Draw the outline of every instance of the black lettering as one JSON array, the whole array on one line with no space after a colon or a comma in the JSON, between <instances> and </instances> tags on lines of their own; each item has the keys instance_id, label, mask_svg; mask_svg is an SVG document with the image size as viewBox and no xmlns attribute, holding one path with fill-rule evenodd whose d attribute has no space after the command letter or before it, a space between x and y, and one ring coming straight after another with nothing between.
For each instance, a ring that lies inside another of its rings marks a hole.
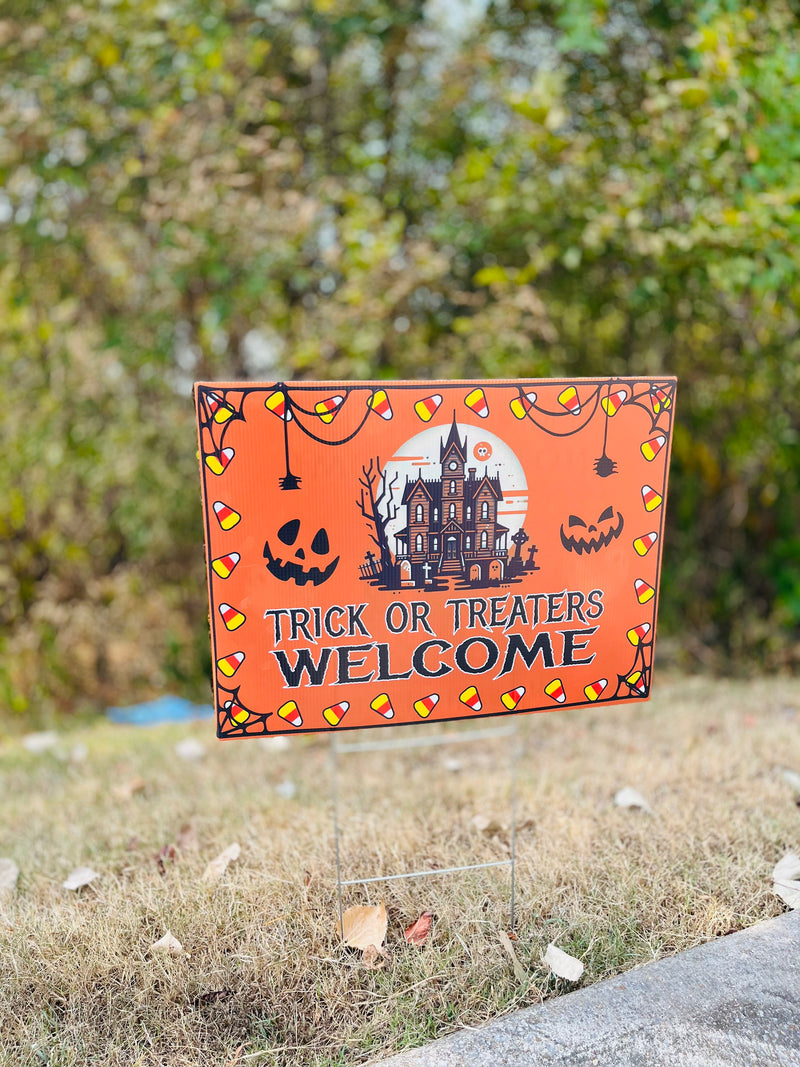
<instances>
[{"instance_id":1,"label":"black lettering","mask_svg":"<svg viewBox=\"0 0 800 1067\"><path fill-rule=\"evenodd\" d=\"M282 650L271 651L272 655L276 658L287 687L296 688L302 684L302 677L304 672L308 674L308 684L312 686L319 686L323 684L328 662L333 649L329 647L323 647L320 652L320 659L315 663L311 654L311 650L304 648L297 650L295 664L294 666L290 666L287 653Z\"/></svg>"},{"instance_id":2,"label":"black lettering","mask_svg":"<svg viewBox=\"0 0 800 1067\"><path fill-rule=\"evenodd\" d=\"M412 673L411 669L403 673L392 673L390 665L390 646L386 643L377 643L378 655L378 681L384 681L409 678Z\"/></svg>"},{"instance_id":3,"label":"black lettering","mask_svg":"<svg viewBox=\"0 0 800 1067\"><path fill-rule=\"evenodd\" d=\"M586 613L589 619L593 620L598 618L603 614L604 608L602 601L604 594L602 590L598 589L593 589L588 596L588 602L596 610L592 611L587 609Z\"/></svg>"},{"instance_id":4,"label":"black lettering","mask_svg":"<svg viewBox=\"0 0 800 1067\"><path fill-rule=\"evenodd\" d=\"M502 621L499 617L508 599L508 594L501 597L490 597L490 626L495 627L502 626Z\"/></svg>"},{"instance_id":5,"label":"black lettering","mask_svg":"<svg viewBox=\"0 0 800 1067\"><path fill-rule=\"evenodd\" d=\"M595 657L596 653L591 654L588 658L575 658L574 651L586 648L589 637L597 631L598 627L582 629L558 631L564 637L564 647L562 665L567 666L590 664ZM584 636L588 638L584 641L576 641L575 637Z\"/></svg>"},{"instance_id":6,"label":"black lettering","mask_svg":"<svg viewBox=\"0 0 800 1067\"><path fill-rule=\"evenodd\" d=\"M336 649L338 656L338 665L337 684L368 682L374 677L375 672L371 671L368 676L350 676L350 670L363 665L367 659L366 655L356 659L351 660L351 654L362 652L367 653L374 647L371 643L367 645L359 645L341 646Z\"/></svg>"},{"instance_id":7,"label":"black lettering","mask_svg":"<svg viewBox=\"0 0 800 1067\"><path fill-rule=\"evenodd\" d=\"M468 604L468 599L453 599L446 601L446 606L453 606L454 610L453 615L453 633L457 634L462 627L461 618L461 607Z\"/></svg>"},{"instance_id":8,"label":"black lettering","mask_svg":"<svg viewBox=\"0 0 800 1067\"><path fill-rule=\"evenodd\" d=\"M485 619L485 613L488 605L484 598L469 598L469 621L468 628L472 629L476 628L476 620L479 619L481 625L484 629L488 629Z\"/></svg>"},{"instance_id":9,"label":"black lettering","mask_svg":"<svg viewBox=\"0 0 800 1067\"><path fill-rule=\"evenodd\" d=\"M416 633L419 628L418 624L421 624L425 631L432 635L434 632L427 621L430 610L430 606L427 602L421 601L411 601L411 631Z\"/></svg>"},{"instance_id":10,"label":"black lettering","mask_svg":"<svg viewBox=\"0 0 800 1067\"><path fill-rule=\"evenodd\" d=\"M409 617L408 610L405 604L401 600L391 604L387 609L385 615L385 623L388 630L395 634L403 632L407 626ZM401 617L401 621L399 626L395 626L392 621L395 611L399 609Z\"/></svg>"},{"instance_id":11,"label":"black lettering","mask_svg":"<svg viewBox=\"0 0 800 1067\"><path fill-rule=\"evenodd\" d=\"M427 678L437 678L451 672L453 668L445 663L440 662L437 671L430 671L425 664L425 656L428 650L433 647L438 647L443 653L454 647L447 642L439 640L432 641L427 641L417 647L414 652L412 658L412 666L414 671L421 676Z\"/></svg>"},{"instance_id":12,"label":"black lettering","mask_svg":"<svg viewBox=\"0 0 800 1067\"><path fill-rule=\"evenodd\" d=\"M576 591L570 591L567 595L567 623L572 621L573 615L577 615L580 621L585 623L586 621L582 611L582 607L585 599L583 593Z\"/></svg>"},{"instance_id":13,"label":"black lettering","mask_svg":"<svg viewBox=\"0 0 800 1067\"><path fill-rule=\"evenodd\" d=\"M361 614L367 606L366 603L359 605L348 605L348 636L355 636L357 631L363 636L370 637L372 636L369 631L365 627L361 618Z\"/></svg>"},{"instance_id":14,"label":"black lettering","mask_svg":"<svg viewBox=\"0 0 800 1067\"><path fill-rule=\"evenodd\" d=\"M555 612L562 609L562 602L565 594L563 593L555 593L547 594L548 612L546 622L555 622L564 621L564 614L556 616ZM558 600L558 605L555 604Z\"/></svg>"},{"instance_id":15,"label":"black lettering","mask_svg":"<svg viewBox=\"0 0 800 1067\"><path fill-rule=\"evenodd\" d=\"M270 616L274 616L273 622L274 630L274 643L276 644L280 642L281 638L281 631L280 616L285 614L288 615L288 609L271 609L264 612L264 617L265 619Z\"/></svg>"},{"instance_id":16,"label":"black lettering","mask_svg":"<svg viewBox=\"0 0 800 1067\"><path fill-rule=\"evenodd\" d=\"M455 662L458 669L466 673L480 674L492 669L499 658L499 650L494 641L481 637L473 637L459 645L455 653ZM469 649L476 644L482 645L486 651L486 658L483 664L477 667L470 666L467 656Z\"/></svg>"},{"instance_id":17,"label":"black lettering","mask_svg":"<svg viewBox=\"0 0 800 1067\"><path fill-rule=\"evenodd\" d=\"M525 601L521 595L514 595L511 613L505 623L504 629L507 630L518 618L521 619L524 625L528 625L527 611L525 605Z\"/></svg>"},{"instance_id":18,"label":"black lettering","mask_svg":"<svg viewBox=\"0 0 800 1067\"><path fill-rule=\"evenodd\" d=\"M302 631L303 635L308 642L315 643L315 639L309 631L307 625L311 618L311 613L305 608L290 609L291 633L290 641L296 641L298 638L298 631Z\"/></svg>"},{"instance_id":19,"label":"black lettering","mask_svg":"<svg viewBox=\"0 0 800 1067\"><path fill-rule=\"evenodd\" d=\"M528 669L532 667L537 657L541 654L544 667L554 667L554 659L550 636L546 631L537 635L529 649L521 635L515 634L510 635L502 669L497 678L501 677L510 672L513 668L516 656L519 655Z\"/></svg>"},{"instance_id":20,"label":"black lettering","mask_svg":"<svg viewBox=\"0 0 800 1067\"><path fill-rule=\"evenodd\" d=\"M345 614L345 609L334 605L326 611L324 618L324 623L325 629L328 635L333 638L337 638L345 635L346 631L345 626L339 626L334 630L331 619L335 612L340 616Z\"/></svg>"},{"instance_id":21,"label":"black lettering","mask_svg":"<svg viewBox=\"0 0 800 1067\"><path fill-rule=\"evenodd\" d=\"M533 618L531 624L534 628L538 625L540 620L539 607L539 600L547 600L547 594L538 594L534 593L526 595L525 600L533 600L534 606Z\"/></svg>"}]
</instances>

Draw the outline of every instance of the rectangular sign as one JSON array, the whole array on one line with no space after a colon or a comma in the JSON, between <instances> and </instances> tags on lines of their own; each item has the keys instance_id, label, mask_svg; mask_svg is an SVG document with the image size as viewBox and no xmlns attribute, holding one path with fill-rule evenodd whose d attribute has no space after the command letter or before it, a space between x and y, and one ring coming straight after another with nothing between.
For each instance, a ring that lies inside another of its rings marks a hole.
<instances>
[{"instance_id":1,"label":"rectangular sign","mask_svg":"<svg viewBox=\"0 0 800 1067\"><path fill-rule=\"evenodd\" d=\"M228 738L439 721L646 699L650 689L676 379L644 378L447 382L201 383L196 386L218 736Z\"/></svg>"}]
</instances>

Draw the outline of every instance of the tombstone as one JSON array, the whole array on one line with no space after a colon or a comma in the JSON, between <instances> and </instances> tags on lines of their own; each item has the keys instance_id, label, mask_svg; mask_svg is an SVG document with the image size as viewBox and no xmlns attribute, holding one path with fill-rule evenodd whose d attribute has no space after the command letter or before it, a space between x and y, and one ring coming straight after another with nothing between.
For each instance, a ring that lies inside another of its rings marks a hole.
<instances>
[{"instance_id":1,"label":"tombstone","mask_svg":"<svg viewBox=\"0 0 800 1067\"><path fill-rule=\"evenodd\" d=\"M410 561L406 560L402 560L400 564L401 586L406 587L413 586L414 582L412 578Z\"/></svg>"},{"instance_id":2,"label":"tombstone","mask_svg":"<svg viewBox=\"0 0 800 1067\"><path fill-rule=\"evenodd\" d=\"M479 564L472 564L469 575L470 581L480 581L481 577L481 569Z\"/></svg>"},{"instance_id":3,"label":"tombstone","mask_svg":"<svg viewBox=\"0 0 800 1067\"><path fill-rule=\"evenodd\" d=\"M503 576L503 566L502 561L495 559L489 563L489 576L490 580L501 580Z\"/></svg>"}]
</instances>

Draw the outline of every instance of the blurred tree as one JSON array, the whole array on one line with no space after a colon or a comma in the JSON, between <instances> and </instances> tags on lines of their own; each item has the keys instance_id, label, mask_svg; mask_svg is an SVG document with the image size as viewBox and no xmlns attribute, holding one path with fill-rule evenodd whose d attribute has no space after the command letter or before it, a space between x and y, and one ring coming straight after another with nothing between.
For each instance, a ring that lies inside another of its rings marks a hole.
<instances>
[{"instance_id":1,"label":"blurred tree","mask_svg":"<svg viewBox=\"0 0 800 1067\"><path fill-rule=\"evenodd\" d=\"M208 655L190 383L194 378L341 377L677 373L680 380L661 631L679 633L690 662L796 666L800 620L799 243L800 56L797 15L788 0L770 4L499 0L490 6L435 0L86 0L7 0L0 28L0 346L5 396L0 477L2 702L19 712L130 698L168 684L201 685Z\"/></svg>"}]
</instances>

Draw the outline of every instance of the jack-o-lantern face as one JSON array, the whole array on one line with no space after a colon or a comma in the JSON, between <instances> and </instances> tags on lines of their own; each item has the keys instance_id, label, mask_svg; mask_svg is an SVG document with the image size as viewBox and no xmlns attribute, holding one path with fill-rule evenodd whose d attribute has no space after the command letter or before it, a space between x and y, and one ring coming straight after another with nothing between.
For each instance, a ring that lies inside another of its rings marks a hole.
<instances>
[{"instance_id":1,"label":"jack-o-lantern face","mask_svg":"<svg viewBox=\"0 0 800 1067\"><path fill-rule=\"evenodd\" d=\"M569 516L567 530L561 525L560 533L562 544L566 550L578 554L596 552L607 546L622 533L624 521L622 514L609 505L598 517L595 523L588 524L582 517L573 514ZM585 533L579 533L582 529Z\"/></svg>"},{"instance_id":2,"label":"jack-o-lantern face","mask_svg":"<svg viewBox=\"0 0 800 1067\"><path fill-rule=\"evenodd\" d=\"M292 519L285 523L277 532L278 540L289 549L286 560L272 551L269 541L265 543L263 555L267 562L267 568L272 575L282 581L294 581L297 585L302 586L310 582L315 586L321 585L331 577L341 557L330 558L330 546L327 531L323 528L318 529L309 544L304 542L300 535L301 523L299 519ZM306 566L307 553L310 563Z\"/></svg>"}]
</instances>

